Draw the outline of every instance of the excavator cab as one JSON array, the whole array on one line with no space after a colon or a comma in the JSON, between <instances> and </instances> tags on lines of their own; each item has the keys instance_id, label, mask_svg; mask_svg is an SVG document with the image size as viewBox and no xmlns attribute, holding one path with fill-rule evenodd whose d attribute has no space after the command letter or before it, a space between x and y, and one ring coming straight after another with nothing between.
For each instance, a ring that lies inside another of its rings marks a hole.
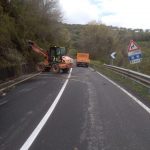
<instances>
[{"instance_id":1,"label":"excavator cab","mask_svg":"<svg viewBox=\"0 0 150 150\"><path fill-rule=\"evenodd\" d=\"M60 47L52 46L54 47L50 47L49 51L47 51L48 55L48 60L50 67L51 65L51 70L53 73L57 73L60 72L61 69L64 73L67 73L69 70L71 61L70 63L69 61L69 65L66 59L67 56L64 55L66 55L66 51L65 47Z\"/></svg>"},{"instance_id":2,"label":"excavator cab","mask_svg":"<svg viewBox=\"0 0 150 150\"><path fill-rule=\"evenodd\" d=\"M66 53L66 51L65 47L59 47L53 46L52 48L51 46L48 52L49 63L58 63L62 61L62 55L63 57Z\"/></svg>"}]
</instances>

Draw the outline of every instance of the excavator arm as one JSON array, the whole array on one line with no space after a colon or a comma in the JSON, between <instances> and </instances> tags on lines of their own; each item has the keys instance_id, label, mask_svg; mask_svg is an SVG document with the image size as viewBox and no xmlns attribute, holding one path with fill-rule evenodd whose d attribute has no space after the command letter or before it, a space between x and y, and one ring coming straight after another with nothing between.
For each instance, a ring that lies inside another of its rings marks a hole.
<instances>
[{"instance_id":1,"label":"excavator arm","mask_svg":"<svg viewBox=\"0 0 150 150\"><path fill-rule=\"evenodd\" d=\"M39 71L50 70L50 68L48 60L48 54L42 49L34 42L30 40L28 42L29 47L35 52L40 55L44 57L44 61L39 63L36 65L36 69Z\"/></svg>"},{"instance_id":2,"label":"excavator arm","mask_svg":"<svg viewBox=\"0 0 150 150\"><path fill-rule=\"evenodd\" d=\"M31 48L32 50L38 54L42 55L44 58L44 62L40 63L38 66L39 69L36 70L41 70L41 71L45 70L46 71L48 70L54 72L52 73L57 73L61 70L66 73L67 73L72 66L73 64L73 59L68 56L64 56L63 54L64 50L64 48L53 46L55 47L50 47L49 51L46 52L42 49L34 42L29 40L28 43L28 44Z\"/></svg>"},{"instance_id":3,"label":"excavator arm","mask_svg":"<svg viewBox=\"0 0 150 150\"><path fill-rule=\"evenodd\" d=\"M30 47L31 47L33 51L43 56L45 56L43 57L48 59L48 55L45 51L44 53L44 50L39 47L36 43L30 40L29 39L28 43Z\"/></svg>"}]
</instances>

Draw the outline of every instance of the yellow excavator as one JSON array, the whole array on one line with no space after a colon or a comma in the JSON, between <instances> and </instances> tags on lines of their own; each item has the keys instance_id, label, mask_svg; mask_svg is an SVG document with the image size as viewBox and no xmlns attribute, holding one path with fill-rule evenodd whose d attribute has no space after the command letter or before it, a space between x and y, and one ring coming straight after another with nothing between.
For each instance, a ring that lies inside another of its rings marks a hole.
<instances>
[{"instance_id":1,"label":"yellow excavator","mask_svg":"<svg viewBox=\"0 0 150 150\"><path fill-rule=\"evenodd\" d=\"M64 47L51 46L49 50L45 51L41 48L34 42L30 40L28 42L29 47L35 52L38 54L42 55L44 57L44 61L38 64L37 65L37 70L40 71L50 71L54 73L59 73L61 71L64 73L68 73L70 69L73 65L73 59L68 56L66 56L66 48Z\"/></svg>"}]
</instances>

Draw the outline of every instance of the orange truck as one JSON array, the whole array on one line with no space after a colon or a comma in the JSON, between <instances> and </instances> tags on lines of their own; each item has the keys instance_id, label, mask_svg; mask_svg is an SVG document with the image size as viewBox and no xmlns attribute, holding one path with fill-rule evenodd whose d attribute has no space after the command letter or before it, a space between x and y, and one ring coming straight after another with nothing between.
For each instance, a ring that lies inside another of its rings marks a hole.
<instances>
[{"instance_id":1,"label":"orange truck","mask_svg":"<svg viewBox=\"0 0 150 150\"><path fill-rule=\"evenodd\" d=\"M88 67L90 62L89 55L89 53L77 53L76 66L78 67L79 66L83 66Z\"/></svg>"}]
</instances>

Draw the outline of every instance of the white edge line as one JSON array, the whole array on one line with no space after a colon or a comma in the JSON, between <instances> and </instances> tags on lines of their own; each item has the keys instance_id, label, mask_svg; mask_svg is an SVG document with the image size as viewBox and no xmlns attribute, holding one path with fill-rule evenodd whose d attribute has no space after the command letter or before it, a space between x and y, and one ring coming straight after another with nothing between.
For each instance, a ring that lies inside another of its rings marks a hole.
<instances>
[{"instance_id":1,"label":"white edge line","mask_svg":"<svg viewBox=\"0 0 150 150\"><path fill-rule=\"evenodd\" d=\"M143 108L150 114L150 108L148 107L138 99L126 90L114 82L104 75L100 73L97 71L97 73L101 76L106 79L114 85L116 86L130 97Z\"/></svg>"},{"instance_id":2,"label":"white edge line","mask_svg":"<svg viewBox=\"0 0 150 150\"><path fill-rule=\"evenodd\" d=\"M52 105L50 107L47 112L37 126L33 131L29 137L25 142L21 148L19 149L22 150L28 150L38 135L48 120L54 110L60 99L66 87L70 77L71 77L72 68L71 67L70 72L67 79L66 80L57 96L54 101Z\"/></svg>"},{"instance_id":3,"label":"white edge line","mask_svg":"<svg viewBox=\"0 0 150 150\"><path fill-rule=\"evenodd\" d=\"M0 103L0 107L1 106L7 103L9 101L4 101Z\"/></svg>"},{"instance_id":4,"label":"white edge line","mask_svg":"<svg viewBox=\"0 0 150 150\"><path fill-rule=\"evenodd\" d=\"M92 72L94 69L90 67L89 68Z\"/></svg>"},{"instance_id":5,"label":"white edge line","mask_svg":"<svg viewBox=\"0 0 150 150\"><path fill-rule=\"evenodd\" d=\"M41 72L36 74L35 74L22 80L8 86L4 88L0 89L0 93L1 92L9 88L13 87L13 86L23 82L38 75L42 73Z\"/></svg>"}]
</instances>

